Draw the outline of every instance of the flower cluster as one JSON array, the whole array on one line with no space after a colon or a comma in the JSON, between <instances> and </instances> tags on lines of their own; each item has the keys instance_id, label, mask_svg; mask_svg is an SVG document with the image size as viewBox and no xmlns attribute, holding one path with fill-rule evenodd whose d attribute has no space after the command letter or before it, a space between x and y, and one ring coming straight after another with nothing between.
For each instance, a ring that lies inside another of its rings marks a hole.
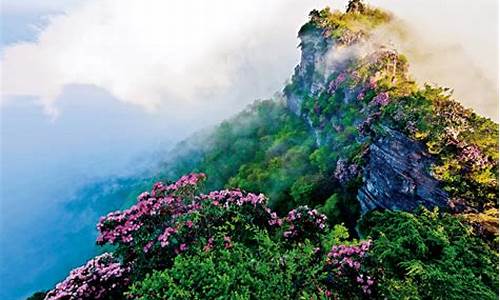
<instances>
[{"instance_id":1,"label":"flower cluster","mask_svg":"<svg viewBox=\"0 0 500 300\"><path fill-rule=\"evenodd\" d=\"M347 46L352 45L363 38L366 34L362 31L357 31L345 30L341 36L337 39L340 44L343 45Z\"/></svg>"},{"instance_id":2,"label":"flower cluster","mask_svg":"<svg viewBox=\"0 0 500 300\"><path fill-rule=\"evenodd\" d=\"M266 197L262 194L257 195L252 193L245 193L240 190L229 190L225 189L227 190L213 191L208 194L204 194L200 195L200 200L211 200L213 205L220 206L228 207L231 205L244 206L242 205L250 204L254 207L260 206L264 206L267 201Z\"/></svg>"},{"instance_id":3,"label":"flower cluster","mask_svg":"<svg viewBox=\"0 0 500 300\"><path fill-rule=\"evenodd\" d=\"M380 119L381 113L380 111L376 111L371 114L361 123L357 127L360 133L361 134L365 135L371 132L371 125Z\"/></svg>"},{"instance_id":4,"label":"flower cluster","mask_svg":"<svg viewBox=\"0 0 500 300\"><path fill-rule=\"evenodd\" d=\"M348 164L347 160L343 159L339 159L337 162L336 168L334 173L334 177L342 184L346 184L347 183L357 176L358 176L360 169L358 165L354 164Z\"/></svg>"},{"instance_id":5,"label":"flower cluster","mask_svg":"<svg viewBox=\"0 0 500 300\"><path fill-rule=\"evenodd\" d=\"M402 62L400 61L398 52L394 49L382 47L368 56L369 62L371 65L371 67L379 71L385 71L389 72L392 77L394 72L398 69L397 68Z\"/></svg>"},{"instance_id":6,"label":"flower cluster","mask_svg":"<svg viewBox=\"0 0 500 300\"><path fill-rule=\"evenodd\" d=\"M318 213L318 211L314 209L310 209L306 206L300 206L295 209L290 211L285 219L288 226L287 230L283 234L284 237L289 240L301 240L307 238L314 238L317 234L325 231L327 226L326 224L327 218L325 215Z\"/></svg>"},{"instance_id":7,"label":"flower cluster","mask_svg":"<svg viewBox=\"0 0 500 300\"><path fill-rule=\"evenodd\" d=\"M96 242L101 245L108 243L112 244L119 243L128 244L133 241L133 234L143 227L145 223L149 222L156 217L166 216L169 217L175 217L197 209L198 205L195 203L185 203L180 192L189 189L193 189L200 181L205 179L205 174L190 174L182 177L176 182L169 185L165 185L161 182L154 184L151 194L147 192L142 193L138 198L138 202L130 208L123 211L112 212L105 216L100 218L97 227L99 234ZM176 195L171 194L176 193Z\"/></svg>"},{"instance_id":8,"label":"flower cluster","mask_svg":"<svg viewBox=\"0 0 500 300\"><path fill-rule=\"evenodd\" d=\"M149 217L161 214L165 207L180 201L174 197L156 198L151 197L140 201L128 209L121 211L112 212L105 216L100 218L97 227L99 234L96 242L101 245L107 243L113 244L117 242L127 244L133 241L133 234L141 228L144 224L145 219ZM142 194L138 199L144 199L146 195Z\"/></svg>"},{"instance_id":9,"label":"flower cluster","mask_svg":"<svg viewBox=\"0 0 500 300\"><path fill-rule=\"evenodd\" d=\"M328 92L331 93L335 92L335 91L347 78L347 76L345 72L341 73L335 78L336 79L331 81L328 88Z\"/></svg>"},{"instance_id":10,"label":"flower cluster","mask_svg":"<svg viewBox=\"0 0 500 300\"><path fill-rule=\"evenodd\" d=\"M373 278L363 273L362 266L367 253L371 245L371 240L361 242L359 245L334 245L327 256L326 269L330 275L327 280L327 284L335 288L346 288L346 286L356 287L360 289L364 295L368 295L372 294L375 282ZM343 285L341 287L337 285Z\"/></svg>"},{"instance_id":11,"label":"flower cluster","mask_svg":"<svg viewBox=\"0 0 500 300\"><path fill-rule=\"evenodd\" d=\"M252 214L265 220L269 226L282 226L282 220L278 217L276 213L271 211L267 206L267 198L262 194L257 195L252 193L245 193L239 190L222 190L220 191L214 191L207 194L200 195L199 198L202 201L208 201L213 205L223 207L227 209L232 206L241 207L249 206L252 210Z\"/></svg>"},{"instance_id":12,"label":"flower cluster","mask_svg":"<svg viewBox=\"0 0 500 300\"><path fill-rule=\"evenodd\" d=\"M381 92L374 97L371 102L374 105L378 105L383 106L387 105L390 101L390 100L389 96L387 92Z\"/></svg>"},{"instance_id":13,"label":"flower cluster","mask_svg":"<svg viewBox=\"0 0 500 300\"><path fill-rule=\"evenodd\" d=\"M169 237L177 232L177 231L175 228L171 227L167 227L162 234L158 237L158 241L160 241L160 243L161 247L165 247L169 245Z\"/></svg>"},{"instance_id":14,"label":"flower cluster","mask_svg":"<svg viewBox=\"0 0 500 300\"><path fill-rule=\"evenodd\" d=\"M62 282L56 285L55 289L48 292L45 299L48 300L93 299L113 298L112 295L119 293L129 282L128 276L130 269L122 265L114 259L111 254L105 253L90 260L83 266L72 270L67 278Z\"/></svg>"},{"instance_id":15,"label":"flower cluster","mask_svg":"<svg viewBox=\"0 0 500 300\"><path fill-rule=\"evenodd\" d=\"M203 249L206 253L207 252L213 249L214 245L214 241L213 237L210 237L208 240L207 245L206 243Z\"/></svg>"},{"instance_id":16,"label":"flower cluster","mask_svg":"<svg viewBox=\"0 0 500 300\"><path fill-rule=\"evenodd\" d=\"M480 169L487 167L489 164L488 158L486 157L476 145L471 145L464 147L461 151L459 158L462 162L464 162L474 167L476 167Z\"/></svg>"},{"instance_id":17,"label":"flower cluster","mask_svg":"<svg viewBox=\"0 0 500 300\"><path fill-rule=\"evenodd\" d=\"M203 181L207 178L205 174L201 173L192 173L183 176L173 183L168 185L165 185L161 182L156 183L153 187L153 196L158 197L167 193L171 193L180 191L184 192L189 189L197 186Z\"/></svg>"}]
</instances>

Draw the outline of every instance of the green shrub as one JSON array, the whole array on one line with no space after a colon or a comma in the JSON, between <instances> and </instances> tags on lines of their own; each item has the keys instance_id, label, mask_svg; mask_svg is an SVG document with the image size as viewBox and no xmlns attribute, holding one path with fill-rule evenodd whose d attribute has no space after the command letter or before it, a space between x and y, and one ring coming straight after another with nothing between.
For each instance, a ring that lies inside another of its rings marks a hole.
<instances>
[{"instance_id":1,"label":"green shrub","mask_svg":"<svg viewBox=\"0 0 500 300\"><path fill-rule=\"evenodd\" d=\"M379 270L379 287L384 295L390 299L498 299L498 254L482 241L473 235L470 228L462 223L456 217L446 214L441 214L438 210L430 211L423 209L417 214L405 212L374 212L364 217L361 228L363 232L374 239L374 245L371 253L373 268Z\"/></svg>"},{"instance_id":2,"label":"green shrub","mask_svg":"<svg viewBox=\"0 0 500 300\"><path fill-rule=\"evenodd\" d=\"M236 242L230 248L218 248L211 251L198 251L195 255L177 257L172 268L162 271L156 271L142 281L135 284L130 288L130 294L139 299L155 300L160 299L297 299L306 294L316 294L315 280L322 269L313 246L307 243L301 246L287 250L278 242L273 242L265 232L258 232L255 237L255 248L253 249Z\"/></svg>"}]
</instances>

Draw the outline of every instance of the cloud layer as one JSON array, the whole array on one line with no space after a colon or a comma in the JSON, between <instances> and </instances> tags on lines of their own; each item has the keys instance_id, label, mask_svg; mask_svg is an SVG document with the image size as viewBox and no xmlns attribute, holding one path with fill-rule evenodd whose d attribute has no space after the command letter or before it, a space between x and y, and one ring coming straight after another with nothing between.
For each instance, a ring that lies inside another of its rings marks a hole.
<instances>
[{"instance_id":1,"label":"cloud layer","mask_svg":"<svg viewBox=\"0 0 500 300\"><path fill-rule=\"evenodd\" d=\"M57 100L65 86L72 84L92 85L104 89L120 101L141 106L150 112L160 109L174 110L185 113L193 109L202 110L206 107L224 107L249 102L255 97L270 96L286 80L298 58L296 32L305 20L310 9L330 5L337 8L343 7L345 3L325 1L264 1L210 1L180 0L164 1L142 0L89 0L69 9L65 14L51 17L47 26L40 31L37 41L15 44L4 49L1 61L2 75L2 102L15 101L15 96L34 96L48 114L57 116ZM481 6L488 8L498 5L492 0L482 0L478 3L467 1L415 1L411 6L394 0L381 0L372 2L394 11L414 27L427 42L415 44L430 46L411 62L418 79L433 81L456 88L457 94L467 104L496 119L496 97L498 90L496 68L498 61L495 52L479 49L497 49L496 29L477 28L480 17L489 22L497 16L489 11L483 13ZM235 99L246 95L242 92L248 92L246 100ZM241 92L235 93L234 88L239 88ZM457 72L463 75L457 80Z\"/></svg>"},{"instance_id":2,"label":"cloud layer","mask_svg":"<svg viewBox=\"0 0 500 300\"><path fill-rule=\"evenodd\" d=\"M260 63L263 57L262 47L282 32L276 32L296 20L297 14L281 20L277 17L284 6L284 1L267 1L263 0L247 2L225 1L146 1L142 0L102 1L91 0L61 15L51 18L48 26L40 32L37 42L16 44L5 49L2 60L3 78L3 96L35 95L49 114L57 114L55 102L67 84L86 84L104 88L119 100L142 106L149 110L155 110L162 102L175 101L175 105L221 93L233 83L235 74L244 63ZM288 47L295 34L294 27L288 35ZM267 55L272 56L281 53L268 49ZM300 18L305 20L307 8L301 5L304 10ZM282 58L273 56L276 61Z\"/></svg>"}]
</instances>

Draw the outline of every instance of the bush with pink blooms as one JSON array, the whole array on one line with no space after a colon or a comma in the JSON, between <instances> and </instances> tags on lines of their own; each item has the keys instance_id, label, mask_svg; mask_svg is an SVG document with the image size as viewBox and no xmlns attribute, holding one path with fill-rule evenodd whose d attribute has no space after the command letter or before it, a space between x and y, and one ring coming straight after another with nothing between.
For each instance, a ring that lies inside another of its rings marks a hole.
<instances>
[{"instance_id":1,"label":"bush with pink blooms","mask_svg":"<svg viewBox=\"0 0 500 300\"><path fill-rule=\"evenodd\" d=\"M367 268L364 262L370 248L371 242L369 239L368 241L363 241L357 245L334 245L331 250L327 255L325 270L327 271L326 283L328 287L328 293L335 297L344 297L348 296L350 299L359 298L367 298L374 295L375 279L368 274Z\"/></svg>"},{"instance_id":2,"label":"bush with pink blooms","mask_svg":"<svg viewBox=\"0 0 500 300\"><path fill-rule=\"evenodd\" d=\"M302 241L306 239L312 239L317 241L322 233L326 232L327 228L327 219L325 215L321 214L315 209L310 209L306 206L301 206L290 211L284 220L286 227L285 231L283 233L284 238L290 241Z\"/></svg>"},{"instance_id":3,"label":"bush with pink blooms","mask_svg":"<svg viewBox=\"0 0 500 300\"><path fill-rule=\"evenodd\" d=\"M150 193L146 192L141 194L138 198L137 203L128 209L111 213L101 219L97 227L99 232L97 243L101 245L106 244L117 245L116 253L123 257L124 261L134 265L134 275L140 276L149 270L168 267L172 262L173 258L181 253L188 251L196 244L205 243L217 236L225 236L226 244L230 245L232 240L246 240L244 232L241 228L249 224L253 224L261 228L272 230L280 227L282 220L267 207L267 199L263 194L258 195L237 190L228 190L214 191L207 194L198 194L199 186L205 179L205 174L190 174L182 177L176 182L169 185L157 182Z\"/></svg>"},{"instance_id":4,"label":"bush with pink blooms","mask_svg":"<svg viewBox=\"0 0 500 300\"><path fill-rule=\"evenodd\" d=\"M62 282L57 284L55 288L46 294L45 300L58 300L81 299L89 300L94 299L114 299L121 298L124 290L130 282L129 273L131 267L124 266L109 253L105 253L88 261L85 265L72 270L67 278Z\"/></svg>"},{"instance_id":5,"label":"bush with pink blooms","mask_svg":"<svg viewBox=\"0 0 500 300\"><path fill-rule=\"evenodd\" d=\"M286 273L280 274L279 281L289 287L290 295L298 295L306 291L321 295L331 287L326 281L319 286L312 284L329 272L331 263L321 258L325 255L322 249L323 239L328 231L327 218L316 210L301 206L291 211L284 217L280 217L267 206L267 198L261 194L248 193L237 189L214 191L204 194L197 191L205 178L205 174L190 174L169 185L158 183L154 184L152 191L140 194L136 203L128 209L111 213L100 219L97 227L100 232L96 242L100 245L111 245L118 260L109 254L97 257L88 262L86 266L73 270L68 278L47 294L48 299L107 299L111 297L118 298L131 282L139 282L153 272L167 270L174 267L177 260L205 257L213 257L209 254L200 257L200 253L217 253L221 251L230 255L249 255L259 248L264 251L256 241L268 241L275 244L266 246L276 250L265 255L274 257L267 267L275 269L269 276L290 264L299 264L307 273L293 275L302 283L295 287ZM297 251L309 254L300 261L300 254L292 260L286 257ZM279 278L265 278L263 282L272 282ZM256 267L251 262L244 267L251 268ZM290 269L291 274L297 272Z\"/></svg>"}]
</instances>

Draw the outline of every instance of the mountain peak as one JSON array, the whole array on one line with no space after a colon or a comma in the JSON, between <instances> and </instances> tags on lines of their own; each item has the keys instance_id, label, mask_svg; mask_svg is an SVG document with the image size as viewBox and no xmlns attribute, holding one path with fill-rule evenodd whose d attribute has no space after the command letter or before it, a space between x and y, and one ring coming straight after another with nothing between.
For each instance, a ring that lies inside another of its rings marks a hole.
<instances>
[{"instance_id":1,"label":"mountain peak","mask_svg":"<svg viewBox=\"0 0 500 300\"><path fill-rule=\"evenodd\" d=\"M498 126L487 119L477 115L453 99L449 89L431 85L419 86L411 77L408 59L388 44L371 36L379 27L392 21L392 15L379 9L365 6L359 1L351 1L345 13L327 8L311 12L309 21L299 31L302 55L290 82L284 89L287 105L291 111L302 118L309 126L318 146L335 154L337 178L362 178L358 198L364 212L377 208L412 210L419 205L449 207L458 211L482 211L486 208L497 206L496 192L498 185L496 174L498 167L496 148L498 144L486 136L498 137Z\"/></svg>"}]
</instances>

